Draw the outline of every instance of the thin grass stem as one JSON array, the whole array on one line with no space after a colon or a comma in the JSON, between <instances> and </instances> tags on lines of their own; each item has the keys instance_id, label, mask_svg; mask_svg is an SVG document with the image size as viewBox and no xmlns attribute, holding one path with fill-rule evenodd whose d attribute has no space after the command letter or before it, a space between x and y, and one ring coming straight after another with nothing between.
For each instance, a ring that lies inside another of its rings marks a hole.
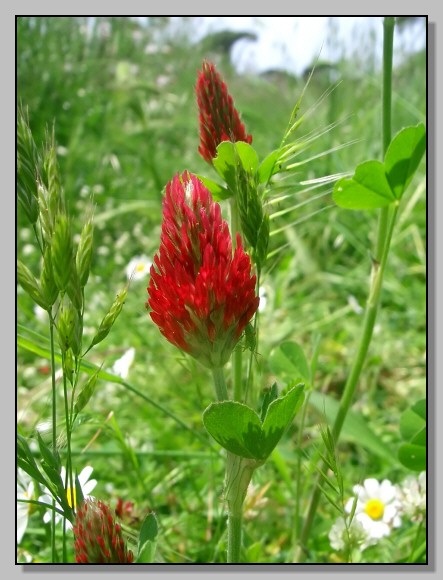
<instances>
[{"instance_id":1,"label":"thin grass stem","mask_svg":"<svg viewBox=\"0 0 443 580\"><path fill-rule=\"evenodd\" d=\"M371 276L371 282L361 337L356 355L343 391L338 412L333 425L332 432L335 443L337 443L344 422L352 401L369 347L371 341L377 313L383 278L399 204L386 208L384 217L379 219L376 253L377 259L373 260ZM390 73L383 75L383 150L387 149L388 135L390 141L390 113L384 110L391 104L391 97L386 95L392 91L391 84L386 86L386 82L392 83L393 34L395 19L386 16L384 30L384 58L383 65L384 69L390 69ZM307 550L307 544L321 494L320 479L319 475L312 494L299 545L295 554L295 561L303 561ZM391 47L386 47L387 43Z\"/></svg>"}]
</instances>

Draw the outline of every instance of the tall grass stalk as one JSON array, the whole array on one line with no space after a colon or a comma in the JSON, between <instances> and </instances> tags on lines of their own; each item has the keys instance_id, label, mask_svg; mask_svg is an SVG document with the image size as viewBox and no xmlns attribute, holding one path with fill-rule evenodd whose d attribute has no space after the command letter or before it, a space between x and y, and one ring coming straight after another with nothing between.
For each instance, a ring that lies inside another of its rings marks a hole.
<instances>
[{"instance_id":1,"label":"tall grass stalk","mask_svg":"<svg viewBox=\"0 0 443 580\"><path fill-rule=\"evenodd\" d=\"M381 293L383 278L398 209L398 204L393 209L382 208L379 219L376 252L377 258L372 260L371 281L369 294L366 306L363 328L358 349L341 397L340 405L332 429L332 435L335 441L338 441L344 421L350 408L372 337ZM384 22L383 49L383 82L382 91L383 111L382 118L383 152L387 150L391 137L392 68L393 50L393 38L395 21L395 17L385 17ZM295 555L295 562L303 561L307 553L307 545L321 494L320 480L321 474L328 465L322 464L311 498L307 514Z\"/></svg>"},{"instance_id":2,"label":"tall grass stalk","mask_svg":"<svg viewBox=\"0 0 443 580\"><path fill-rule=\"evenodd\" d=\"M51 381L52 403L52 445L54 452L56 448L57 438L56 419L57 415L56 406L56 389L55 366L54 330L54 320L49 312L49 319L50 341L51 365ZM56 562L56 553L55 536L56 528L55 515L56 517L55 507L56 503L54 497L52 501L51 528L51 544L52 562ZM36 236L37 240L38 236Z\"/></svg>"},{"instance_id":3,"label":"tall grass stalk","mask_svg":"<svg viewBox=\"0 0 443 580\"><path fill-rule=\"evenodd\" d=\"M69 504L69 496L72 509L75 510L76 506L76 493L73 478L71 446L72 423L68 401L68 394L66 373L64 370L63 375L63 384L64 406L65 415L67 451L66 464L66 478L64 484L68 499ZM64 518L63 525L63 558L66 562L66 521ZM63 368L65 368L64 361L63 359ZM62 355L64 360L65 355Z\"/></svg>"}]
</instances>

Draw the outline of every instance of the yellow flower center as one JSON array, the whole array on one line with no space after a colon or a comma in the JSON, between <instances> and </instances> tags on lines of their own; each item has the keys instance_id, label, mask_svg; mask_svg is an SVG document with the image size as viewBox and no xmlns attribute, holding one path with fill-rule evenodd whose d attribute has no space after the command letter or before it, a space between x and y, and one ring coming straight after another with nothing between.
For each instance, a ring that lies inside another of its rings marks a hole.
<instances>
[{"instance_id":1,"label":"yellow flower center","mask_svg":"<svg viewBox=\"0 0 443 580\"><path fill-rule=\"evenodd\" d=\"M385 507L382 501L378 499L369 499L366 504L364 511L371 519L376 520L380 520L383 516Z\"/></svg>"},{"instance_id":2,"label":"yellow flower center","mask_svg":"<svg viewBox=\"0 0 443 580\"><path fill-rule=\"evenodd\" d=\"M74 487L73 491L69 486L66 491L67 502L68 502L69 507L74 508L72 507L76 508L77 507L76 498L76 491Z\"/></svg>"},{"instance_id":3,"label":"yellow flower center","mask_svg":"<svg viewBox=\"0 0 443 580\"><path fill-rule=\"evenodd\" d=\"M144 270L145 269L145 265L141 263L139 263L136 267L136 271L139 272Z\"/></svg>"}]
</instances>

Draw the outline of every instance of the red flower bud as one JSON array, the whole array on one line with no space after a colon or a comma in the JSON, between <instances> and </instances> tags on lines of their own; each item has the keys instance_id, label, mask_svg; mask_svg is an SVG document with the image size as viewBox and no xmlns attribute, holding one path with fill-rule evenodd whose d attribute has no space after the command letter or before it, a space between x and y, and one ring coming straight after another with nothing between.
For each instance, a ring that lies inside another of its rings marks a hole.
<instances>
[{"instance_id":1,"label":"red flower bud","mask_svg":"<svg viewBox=\"0 0 443 580\"><path fill-rule=\"evenodd\" d=\"M134 558L132 551L127 549L122 536L121 526L115 523L110 508L101 501L90 498L83 503L78 510L73 528L75 541L74 542L76 563L132 563Z\"/></svg>"},{"instance_id":2,"label":"red flower bud","mask_svg":"<svg viewBox=\"0 0 443 580\"><path fill-rule=\"evenodd\" d=\"M149 298L146 306L152 309L150 315L162 333L171 343L193 356L203 364L211 368L223 366L227 361L243 330L258 308L259 300L255 293L256 277L251 274L251 260L242 248L240 236L237 236L237 246L233 254L228 224L222 219L220 206L212 200L211 194L195 176L187 172L168 183L163 204L163 218L160 247L150 271L151 276L148 290Z\"/></svg>"},{"instance_id":3,"label":"red flower bud","mask_svg":"<svg viewBox=\"0 0 443 580\"><path fill-rule=\"evenodd\" d=\"M232 97L228 93L226 85L212 63L203 60L202 70L198 74L196 89L197 102L199 111L200 139L199 153L210 164L216 155L216 147L223 141L238 142L236 141L252 142L252 136L246 133L245 127L241 121L238 113L234 106Z\"/></svg>"}]
</instances>

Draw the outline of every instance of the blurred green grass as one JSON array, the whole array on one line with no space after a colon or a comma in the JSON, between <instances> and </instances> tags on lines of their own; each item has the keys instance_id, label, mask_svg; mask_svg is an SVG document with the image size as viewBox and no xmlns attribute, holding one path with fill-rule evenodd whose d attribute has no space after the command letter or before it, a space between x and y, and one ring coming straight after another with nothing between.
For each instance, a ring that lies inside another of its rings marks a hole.
<instances>
[{"instance_id":1,"label":"blurred green grass","mask_svg":"<svg viewBox=\"0 0 443 580\"><path fill-rule=\"evenodd\" d=\"M86 327L97 327L119 288L126 283L125 265L136 255L154 256L159 241L162 189L175 173L186 170L214 177L198 154L198 119L194 93L197 70L208 55L217 63L261 158L279 145L293 107L307 80L290 75L250 76L236 74L225 52L205 52L202 45L193 45L187 33L188 20L171 36L167 17L149 18L145 27L127 17L97 18L92 22L86 17L19 17L17 24L17 100L29 110L30 124L37 144L43 141L46 129L54 123L62 183L77 232L94 206L96 229L92 277L86 289ZM134 500L142 515L148 508L158 512L162 531L161 557L168 562L223 560L224 522L221 502L223 463L217 452L208 450L197 437L118 385L102 382L73 437L80 469L89 461L98 480L97 495ZM272 238L270 263L262 278L267 302L261 313L260 388L268 387L274 379L266 362L272 349L284 340L297 340L310 357L314 336L321 335L316 389L339 397L358 340L370 268L370 253L377 221L376 213L349 212L333 207L327 185L323 198L292 210L272 223L275 229L297 222ZM372 430L394 451L399 442L398 421L401 411L425 395L426 301L426 218L425 161L405 196L393 241L376 329L354 406L367 420ZM310 157L345 143L353 143L303 166L295 181L282 184L291 197L272 210L290 209L316 192L304 192L299 182L352 170L360 161L381 156L380 76L368 56L366 68L345 60L315 71L303 100L301 114L305 113L338 78L342 81L302 124L301 136L340 121L303 155ZM193 431L206 438L201 419L202 410L212 401L212 385L206 372L164 340L145 311L147 281L133 282L123 311L110 336L91 353L90 361L108 368L131 346L137 350L128 381L184 420ZM260 524L247 526L247 544L258 561L290 562L294 499L272 461L255 475L259 486L271 481L268 508L258 516ZM20 349L18 353L18 422L25 435L50 416L50 385L44 369L48 362ZM426 120L426 55L424 51L409 56L394 72L393 131ZM365 474L394 477L405 472L400 465L391 466L346 440L340 446L349 488ZM17 252L31 267L37 265L38 253L32 246L30 231L18 207ZM35 315L30 299L18 292L18 323L46 335L47 331ZM298 453L293 443L298 432L296 424L281 447L288 469L296 470ZM309 411L304 451L311 454L322 416ZM317 559L328 562L327 530L320 521ZM31 532L24 543L32 551L43 548ZM327 521L329 506L322 507ZM309 216L327 205L326 211ZM37 528L38 512L32 521Z\"/></svg>"}]
</instances>

